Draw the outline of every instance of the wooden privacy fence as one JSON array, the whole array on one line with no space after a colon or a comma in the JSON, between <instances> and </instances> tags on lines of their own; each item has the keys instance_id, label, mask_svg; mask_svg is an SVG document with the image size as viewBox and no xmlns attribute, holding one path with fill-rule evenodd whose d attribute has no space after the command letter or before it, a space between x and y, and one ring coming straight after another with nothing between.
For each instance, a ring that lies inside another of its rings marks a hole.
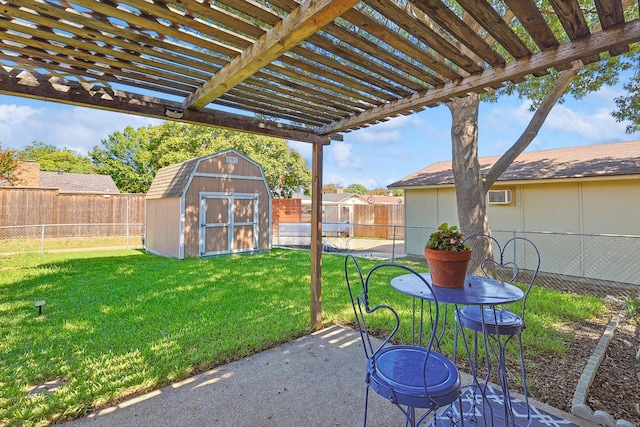
<instances>
[{"instance_id":1,"label":"wooden privacy fence","mask_svg":"<svg viewBox=\"0 0 640 427\"><path fill-rule=\"evenodd\" d=\"M272 201L272 225L274 233L277 234L280 223L293 223L302 222L302 214L301 199L278 199L274 198Z\"/></svg>"},{"instance_id":2,"label":"wooden privacy fence","mask_svg":"<svg viewBox=\"0 0 640 427\"><path fill-rule=\"evenodd\" d=\"M56 189L24 188L0 188L0 226L18 226L38 224L121 224L144 223L145 211L144 194L112 194L106 195L78 193L61 193Z\"/></svg>"},{"instance_id":3,"label":"wooden privacy fence","mask_svg":"<svg viewBox=\"0 0 640 427\"><path fill-rule=\"evenodd\" d=\"M354 226L354 237L380 238L391 239L404 239L404 204L374 204L372 205L353 205L354 224L362 224L368 226Z\"/></svg>"},{"instance_id":4,"label":"wooden privacy fence","mask_svg":"<svg viewBox=\"0 0 640 427\"><path fill-rule=\"evenodd\" d=\"M0 187L0 227L35 225L84 224L143 224L145 220L145 194L111 194L107 195L80 193L61 193L56 189ZM348 205L349 218L342 218L340 222L348 222L354 225L351 237L394 239L404 239L404 205L379 204L369 205ZM272 199L272 221L276 236L279 223L309 222L304 214L300 199Z\"/></svg>"},{"instance_id":5,"label":"wooden privacy fence","mask_svg":"<svg viewBox=\"0 0 640 427\"><path fill-rule=\"evenodd\" d=\"M355 224L350 229L350 237L393 239L404 239L404 204L343 204L341 205L328 205L323 208L323 217L324 229L331 229L331 224L344 223ZM310 222L309 216L305 215L300 199L273 199L272 210L274 236L278 234L280 223L289 223Z\"/></svg>"}]
</instances>

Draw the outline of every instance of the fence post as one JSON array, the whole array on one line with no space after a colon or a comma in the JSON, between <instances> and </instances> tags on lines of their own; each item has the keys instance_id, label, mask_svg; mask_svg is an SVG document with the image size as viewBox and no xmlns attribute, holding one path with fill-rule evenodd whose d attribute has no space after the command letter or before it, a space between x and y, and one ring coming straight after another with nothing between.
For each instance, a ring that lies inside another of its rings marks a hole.
<instances>
[{"instance_id":1,"label":"fence post","mask_svg":"<svg viewBox=\"0 0 640 427\"><path fill-rule=\"evenodd\" d=\"M513 258L512 258L515 265L524 265L524 260L522 264L518 264L517 255L517 247L516 242L518 241L514 241L513 250ZM513 230L512 238L513 238L517 237L517 233L516 230Z\"/></svg>"},{"instance_id":2,"label":"fence post","mask_svg":"<svg viewBox=\"0 0 640 427\"><path fill-rule=\"evenodd\" d=\"M585 275L585 238L584 234L581 234L580 237L580 264L579 262L580 268L580 275L583 276Z\"/></svg>"},{"instance_id":3,"label":"fence post","mask_svg":"<svg viewBox=\"0 0 640 427\"><path fill-rule=\"evenodd\" d=\"M45 224L42 224L41 229L41 242L40 253L42 254L44 251L44 247L45 229Z\"/></svg>"},{"instance_id":4,"label":"fence post","mask_svg":"<svg viewBox=\"0 0 640 427\"><path fill-rule=\"evenodd\" d=\"M126 196L126 248L129 249L129 202L130 196Z\"/></svg>"},{"instance_id":5,"label":"fence post","mask_svg":"<svg viewBox=\"0 0 640 427\"><path fill-rule=\"evenodd\" d=\"M396 236L397 224L394 224L393 226L393 230L392 249L392 256L391 261L395 261L395 252Z\"/></svg>"}]
</instances>

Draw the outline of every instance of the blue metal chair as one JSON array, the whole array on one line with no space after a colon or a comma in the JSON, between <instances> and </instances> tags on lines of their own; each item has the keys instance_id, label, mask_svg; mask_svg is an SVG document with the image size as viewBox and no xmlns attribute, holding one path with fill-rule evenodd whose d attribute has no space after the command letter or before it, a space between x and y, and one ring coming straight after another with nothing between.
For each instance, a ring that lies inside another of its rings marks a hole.
<instances>
[{"instance_id":1,"label":"blue metal chair","mask_svg":"<svg viewBox=\"0 0 640 427\"><path fill-rule=\"evenodd\" d=\"M505 422L509 422L506 417L510 417L512 425L516 425L506 373L506 345L516 336L519 349L520 366L526 410L527 426L531 424L531 412L529 404L521 333L526 328L525 317L527 299L538 275L540 264L540 254L534 243L528 239L521 237L510 238L502 246L492 235L476 234L466 237L465 242L474 246L474 240L479 241L485 239L484 244L492 245L494 256L481 261L479 268L485 276L511 283L526 284L524 295L519 313L512 312L507 307L493 306L465 306L457 308L455 318L460 327L472 330L474 334L474 353L472 363L472 370L477 369L478 355L478 333L483 333L493 339L493 343L485 342L488 382L491 375L489 356L491 351L498 360L498 377L504 396L505 413ZM458 328L454 346L457 350L457 337L464 330Z\"/></svg>"},{"instance_id":2,"label":"blue metal chair","mask_svg":"<svg viewBox=\"0 0 640 427\"><path fill-rule=\"evenodd\" d=\"M451 409L451 404L458 400L461 414L462 404L459 393L461 388L459 373L452 361L431 349L434 342L438 316L437 310L429 333L428 346L408 345L396 345L391 342L400 326L400 319L398 313L388 304L373 304L369 298L374 275L381 270L394 268L417 275L431 290L431 285L410 268L397 264L381 264L370 270L365 279L356 259L348 254L345 259L345 277L355 316L356 328L359 332L362 340L366 359L364 426L366 427L370 388L397 406L405 416L405 425L413 427L418 426L433 413L435 418L428 420L433 426L442 417L448 417L450 424L456 422L453 412L442 408ZM387 278L375 286L389 286L389 275L380 275Z\"/></svg>"}]
</instances>

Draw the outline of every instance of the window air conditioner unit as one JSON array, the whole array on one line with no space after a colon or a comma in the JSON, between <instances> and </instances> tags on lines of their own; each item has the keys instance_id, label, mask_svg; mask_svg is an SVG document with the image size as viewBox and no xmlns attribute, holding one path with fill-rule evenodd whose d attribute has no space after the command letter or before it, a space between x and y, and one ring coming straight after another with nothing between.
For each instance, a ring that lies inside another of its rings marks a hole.
<instances>
[{"instance_id":1,"label":"window air conditioner unit","mask_svg":"<svg viewBox=\"0 0 640 427\"><path fill-rule=\"evenodd\" d=\"M488 190L488 204L510 204L512 201L512 194L511 190Z\"/></svg>"}]
</instances>

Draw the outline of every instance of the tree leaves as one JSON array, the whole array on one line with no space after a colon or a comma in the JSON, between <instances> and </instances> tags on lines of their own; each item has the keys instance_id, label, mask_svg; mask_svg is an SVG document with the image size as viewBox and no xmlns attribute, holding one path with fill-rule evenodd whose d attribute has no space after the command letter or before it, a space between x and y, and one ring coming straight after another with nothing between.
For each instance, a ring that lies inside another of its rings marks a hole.
<instances>
[{"instance_id":1,"label":"tree leaves","mask_svg":"<svg viewBox=\"0 0 640 427\"><path fill-rule=\"evenodd\" d=\"M17 153L21 159L31 160L38 163L41 171L47 171L54 172L61 171L71 173L96 174L96 172L90 158L72 150L67 148L59 149L54 145L46 144L40 141L34 141Z\"/></svg>"},{"instance_id":2,"label":"tree leaves","mask_svg":"<svg viewBox=\"0 0 640 427\"><path fill-rule=\"evenodd\" d=\"M15 175L18 166L17 162L15 158L16 154L13 150L8 149L4 150L0 143L0 186L11 185L15 185L17 178Z\"/></svg>"},{"instance_id":3,"label":"tree leaves","mask_svg":"<svg viewBox=\"0 0 640 427\"><path fill-rule=\"evenodd\" d=\"M237 132L217 128L172 122L166 122L159 126L135 129L128 127L122 132L116 132L101 142L104 148L95 147L90 156L100 173L111 175L121 191L146 193L157 171L163 167L233 148L262 166L270 189L275 197L291 197L294 192L301 191L309 192L311 173L303 157L296 151L288 147L285 140L263 136Z\"/></svg>"}]
</instances>

